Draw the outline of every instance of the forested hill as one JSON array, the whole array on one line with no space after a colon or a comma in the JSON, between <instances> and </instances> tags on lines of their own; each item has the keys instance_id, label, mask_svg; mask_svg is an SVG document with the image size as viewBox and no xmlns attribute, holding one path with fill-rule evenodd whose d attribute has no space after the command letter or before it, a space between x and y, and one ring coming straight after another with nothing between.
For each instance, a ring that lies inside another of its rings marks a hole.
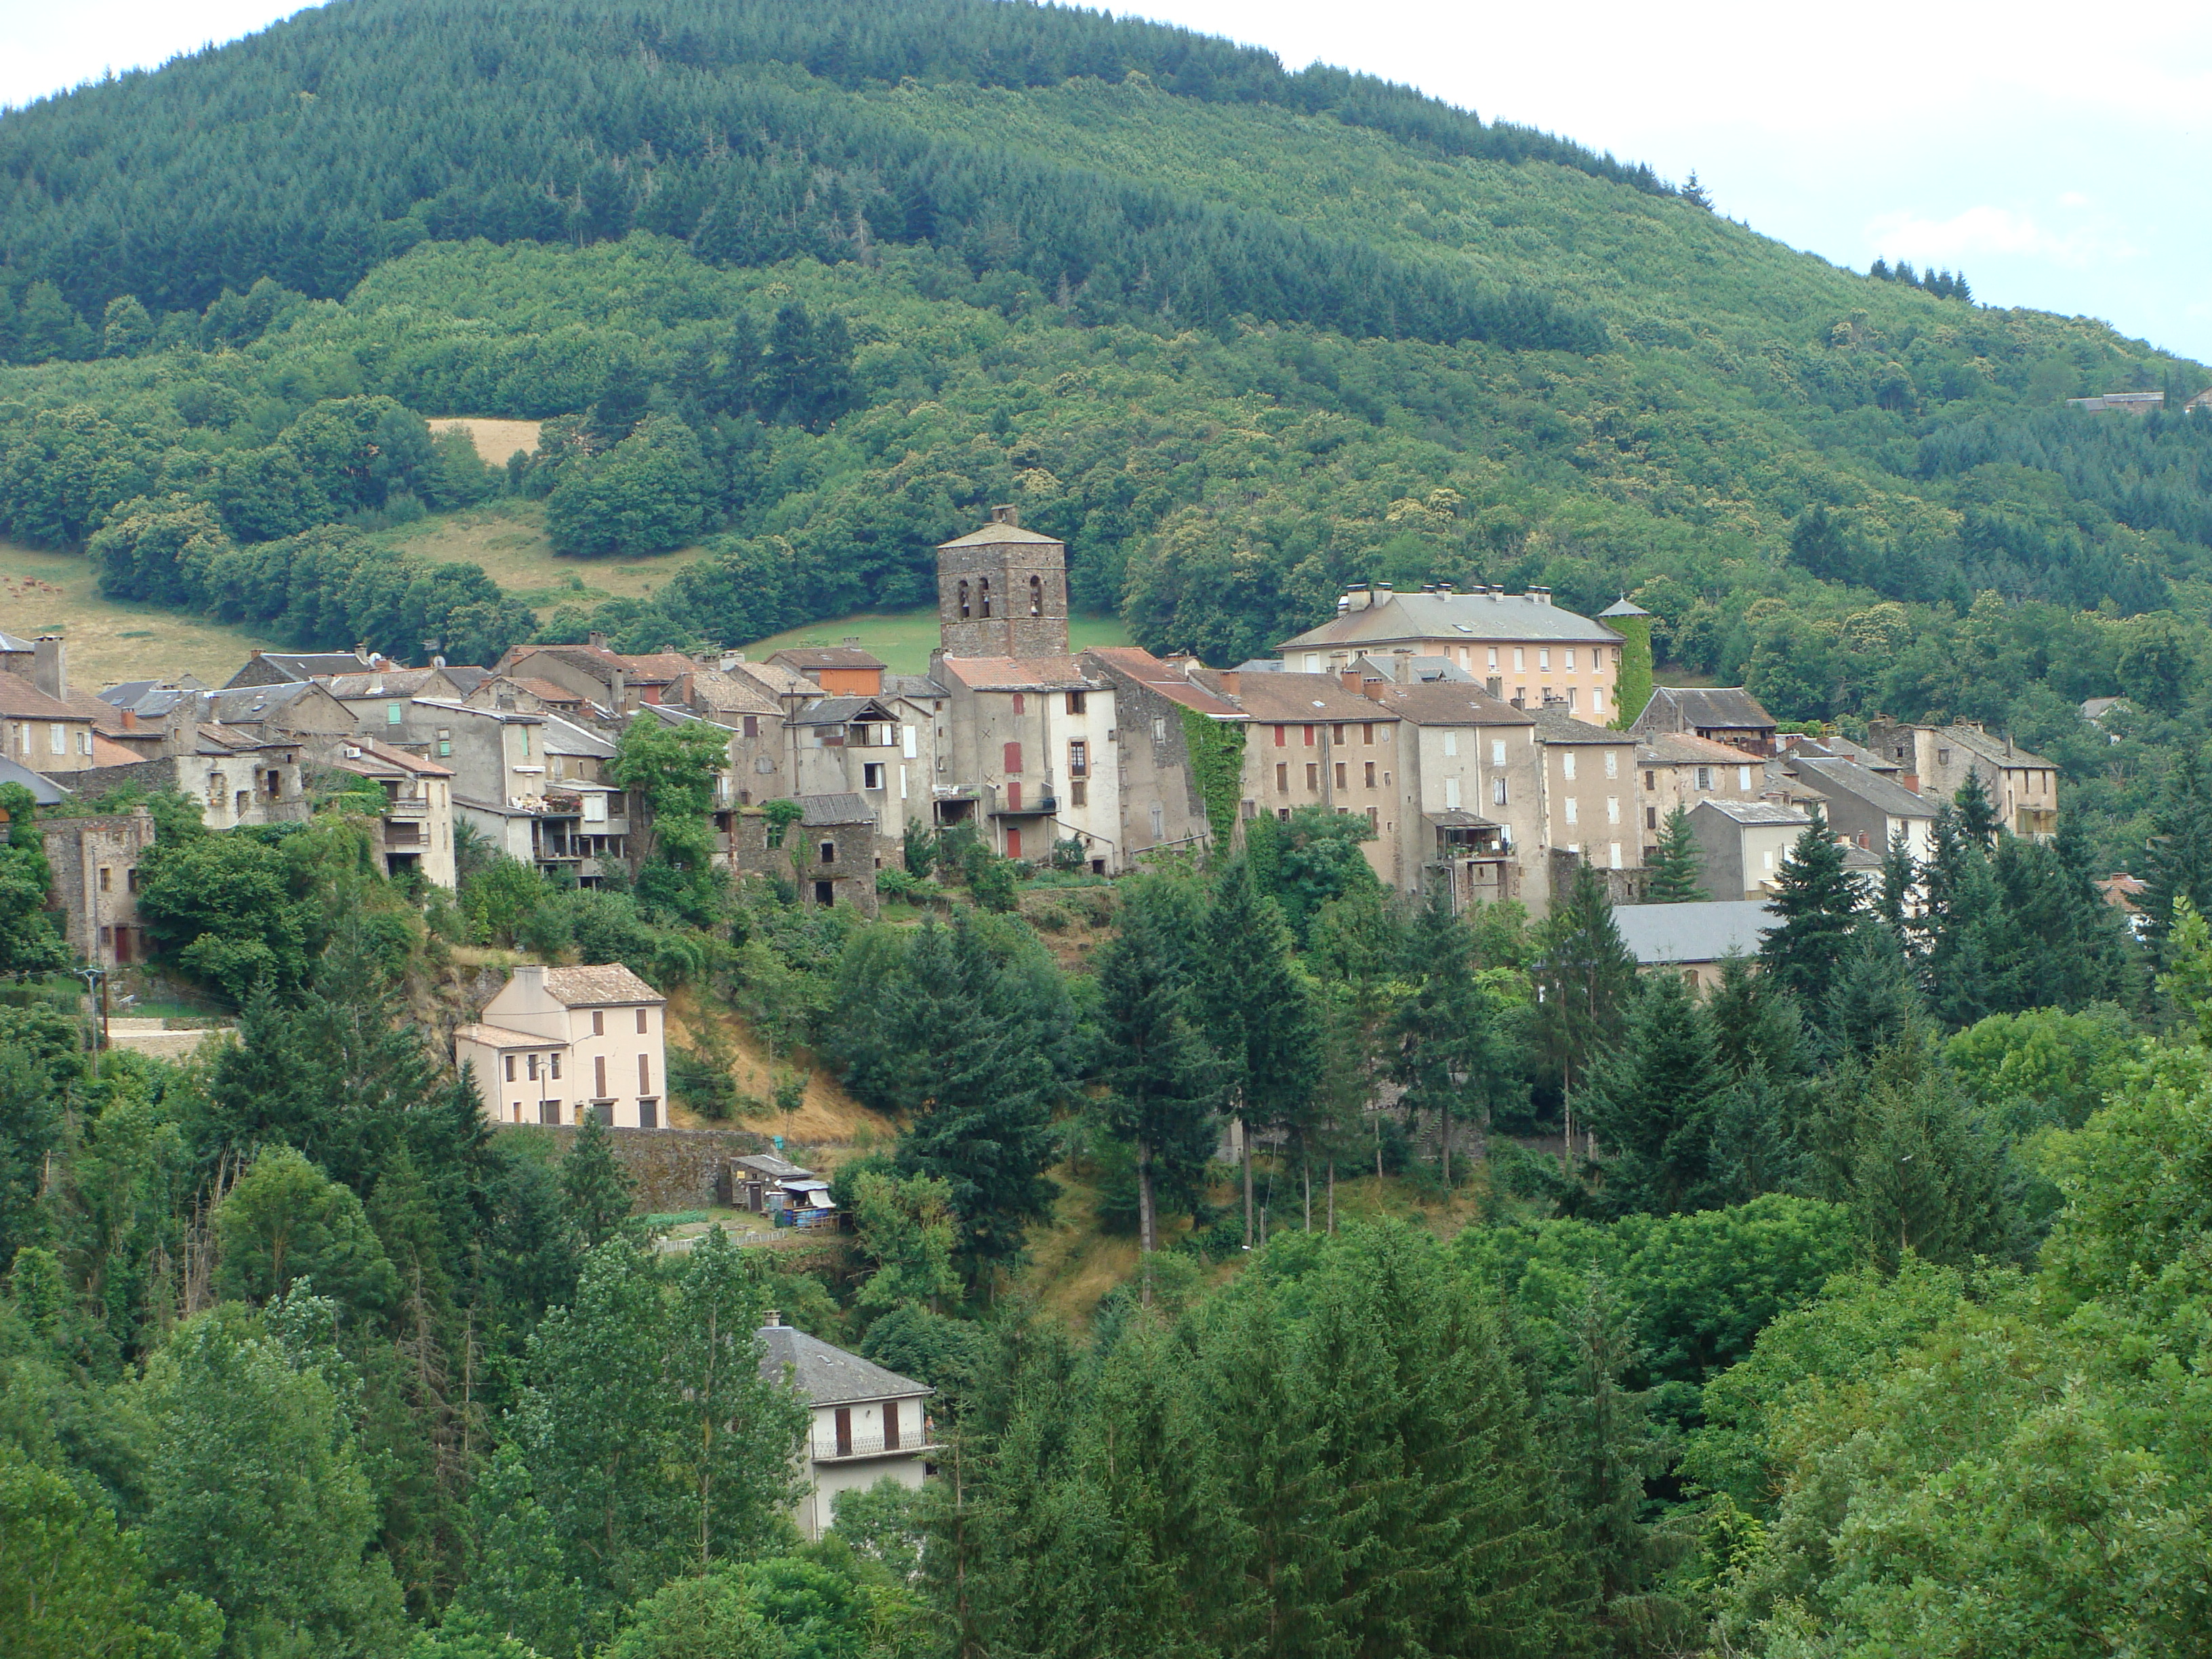
<instances>
[{"instance_id":1,"label":"forested hill","mask_svg":"<svg viewBox=\"0 0 2212 1659\"><path fill-rule=\"evenodd\" d=\"M1638 167L1336 70L1285 73L1268 54L1154 25L993 0L902 4L340 0L246 40L0 116L0 536L89 551L110 595L198 610L304 641L492 651L526 630L610 626L629 647L750 640L803 621L924 599L929 547L1002 499L1069 542L1080 604L1121 612L1143 643L1235 661L1326 614L1346 580L1543 582L1579 609L1638 597L1676 668L1750 684L1786 717L1969 715L2004 724L2083 776L2123 775L2072 704L2125 690L2148 718L2201 728L2212 559L2212 421L2081 415L2065 398L2118 387L2163 387L2176 411L2212 374L2091 320L1979 307L1950 275L1930 286L1845 271L1756 234ZM707 543L712 553L635 600L539 617L468 566L426 566L391 545L407 520L496 496L536 501L557 547L579 556ZM428 434L426 415L547 419L539 455L497 477Z\"/></svg>"}]
</instances>

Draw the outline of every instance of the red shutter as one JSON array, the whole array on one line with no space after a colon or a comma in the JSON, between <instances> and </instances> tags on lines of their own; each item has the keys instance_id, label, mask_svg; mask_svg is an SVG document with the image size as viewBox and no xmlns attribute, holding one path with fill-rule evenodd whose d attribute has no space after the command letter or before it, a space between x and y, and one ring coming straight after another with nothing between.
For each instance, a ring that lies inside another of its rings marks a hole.
<instances>
[{"instance_id":1,"label":"red shutter","mask_svg":"<svg viewBox=\"0 0 2212 1659\"><path fill-rule=\"evenodd\" d=\"M1009 776L1018 775L1023 770L1021 744L1018 742L1008 742L1004 745L1003 757L1003 770Z\"/></svg>"},{"instance_id":2,"label":"red shutter","mask_svg":"<svg viewBox=\"0 0 2212 1659\"><path fill-rule=\"evenodd\" d=\"M1022 784L1018 781L1012 781L1006 785L1007 810L1018 812L1022 808Z\"/></svg>"},{"instance_id":3,"label":"red shutter","mask_svg":"<svg viewBox=\"0 0 2212 1659\"><path fill-rule=\"evenodd\" d=\"M1287 741L1287 728L1285 725L1277 724L1273 728L1275 747L1286 746Z\"/></svg>"}]
</instances>

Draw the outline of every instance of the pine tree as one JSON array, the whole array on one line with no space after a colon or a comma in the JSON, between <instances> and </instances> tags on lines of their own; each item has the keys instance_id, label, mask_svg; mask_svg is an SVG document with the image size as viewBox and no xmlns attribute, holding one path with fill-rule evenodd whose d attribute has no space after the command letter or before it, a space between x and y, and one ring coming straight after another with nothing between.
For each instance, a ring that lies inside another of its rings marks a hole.
<instances>
[{"instance_id":1,"label":"pine tree","mask_svg":"<svg viewBox=\"0 0 2212 1659\"><path fill-rule=\"evenodd\" d=\"M1536 1019L1548 1061L1561 1081L1569 1157L1573 1155L1574 1093L1592 1063L1618 1037L1635 992L1638 964L1619 934L1603 879L1586 864L1578 864L1565 896L1544 925L1540 952L1534 971L1540 997Z\"/></svg>"},{"instance_id":2,"label":"pine tree","mask_svg":"<svg viewBox=\"0 0 2212 1659\"><path fill-rule=\"evenodd\" d=\"M614 1154L610 1136L595 1112L587 1110L570 1149L559 1167L559 1182L569 1221L586 1249L594 1249L612 1238L629 1236L633 1231L630 1219L635 1186Z\"/></svg>"},{"instance_id":3,"label":"pine tree","mask_svg":"<svg viewBox=\"0 0 2212 1659\"><path fill-rule=\"evenodd\" d=\"M1261 1127L1304 1131L1320 1073L1320 1024L1310 981L1296 963L1291 936L1274 901L1259 893L1248 863L1242 858L1231 860L1218 878L1205 919L1200 958L1197 1011L1199 1027L1223 1067L1222 1091L1228 1109L1245 1123L1243 1170L1247 1243L1253 1243L1252 1131Z\"/></svg>"},{"instance_id":4,"label":"pine tree","mask_svg":"<svg viewBox=\"0 0 2212 1659\"><path fill-rule=\"evenodd\" d=\"M1832 838L1823 811L1815 805L1810 824L1799 836L1778 872L1777 896L1767 908L1780 919L1762 943L1760 958L1781 988L1791 993L1815 1020L1825 1018L1846 941L1862 902L1860 890L1846 870L1841 847Z\"/></svg>"},{"instance_id":5,"label":"pine tree","mask_svg":"<svg viewBox=\"0 0 2212 1659\"><path fill-rule=\"evenodd\" d=\"M1164 1158L1187 1179L1212 1155L1216 1061L1188 1020L1189 994L1158 918L1140 908L1125 913L1122 929L1097 958L1100 1076L1107 1088L1106 1116L1113 1133L1133 1148L1138 1181L1140 1249L1146 1256L1143 1294L1149 1302L1152 1288L1150 1255L1158 1249L1157 1160Z\"/></svg>"},{"instance_id":6,"label":"pine tree","mask_svg":"<svg viewBox=\"0 0 2212 1659\"><path fill-rule=\"evenodd\" d=\"M1649 866L1645 896L1647 903L1670 903L1706 901L1710 896L1701 884L1703 858L1686 811L1679 804L1668 813L1662 828L1656 856Z\"/></svg>"},{"instance_id":7,"label":"pine tree","mask_svg":"<svg viewBox=\"0 0 2212 1659\"><path fill-rule=\"evenodd\" d=\"M2142 908L2152 941L2162 954L2172 922L2176 898L2185 895L2200 913L2212 912L2212 775L2202 748L2185 748L2175 758L2152 815L2152 834L2148 842Z\"/></svg>"},{"instance_id":8,"label":"pine tree","mask_svg":"<svg viewBox=\"0 0 2212 1659\"><path fill-rule=\"evenodd\" d=\"M1449 890L1433 889L1409 932L1404 977L1414 989L1400 1005L1392 1031L1391 1073L1404 1091L1401 1102L1410 1123L1432 1113L1437 1126L1442 1174L1448 1185L1450 1178L1450 1136L1454 1121L1470 1121L1486 1127L1491 1109L1508 1098L1516 1085L1512 1055L1498 1032L1492 1010L1475 979L1472 936L1455 913Z\"/></svg>"},{"instance_id":9,"label":"pine tree","mask_svg":"<svg viewBox=\"0 0 2212 1659\"><path fill-rule=\"evenodd\" d=\"M1863 916L1853 931L1844 965L1832 990L1830 1006L1823 1023L1838 1050L1864 1057L1901 1039L1923 1012L1902 943L1886 924L1871 916Z\"/></svg>"},{"instance_id":10,"label":"pine tree","mask_svg":"<svg viewBox=\"0 0 2212 1659\"><path fill-rule=\"evenodd\" d=\"M1978 770L1970 769L1965 781L1954 796L1961 833L1986 849L1993 847L2000 827L1996 811Z\"/></svg>"},{"instance_id":11,"label":"pine tree","mask_svg":"<svg viewBox=\"0 0 2212 1659\"><path fill-rule=\"evenodd\" d=\"M1701 1206L1710 1200L1713 1107L1725 1084L1710 1018L1682 978L1662 973L1644 980L1622 1046L1594 1071L1584 1109L1602 1161L1604 1206L1610 1212L1669 1214Z\"/></svg>"}]
</instances>

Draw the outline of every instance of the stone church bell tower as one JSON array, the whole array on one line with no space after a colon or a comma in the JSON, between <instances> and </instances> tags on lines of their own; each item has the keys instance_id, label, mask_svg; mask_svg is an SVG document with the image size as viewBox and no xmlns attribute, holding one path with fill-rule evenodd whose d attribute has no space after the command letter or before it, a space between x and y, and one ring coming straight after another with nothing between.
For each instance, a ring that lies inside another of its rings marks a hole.
<instances>
[{"instance_id":1,"label":"stone church bell tower","mask_svg":"<svg viewBox=\"0 0 2212 1659\"><path fill-rule=\"evenodd\" d=\"M1070 653L1065 544L1021 526L1014 506L998 506L984 526L937 548L941 648L945 656L1011 658L1064 657Z\"/></svg>"}]
</instances>

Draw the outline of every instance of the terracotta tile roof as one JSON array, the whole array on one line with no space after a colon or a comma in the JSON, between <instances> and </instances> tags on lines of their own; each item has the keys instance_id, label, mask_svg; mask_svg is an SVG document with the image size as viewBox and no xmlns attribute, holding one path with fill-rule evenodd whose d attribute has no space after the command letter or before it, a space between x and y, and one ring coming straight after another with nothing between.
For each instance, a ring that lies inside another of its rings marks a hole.
<instances>
[{"instance_id":1,"label":"terracotta tile roof","mask_svg":"<svg viewBox=\"0 0 2212 1659\"><path fill-rule=\"evenodd\" d=\"M942 657L936 659L943 672L974 690L1088 690L1098 684L1084 673L1079 659L1072 655L1024 659L997 657Z\"/></svg>"},{"instance_id":2,"label":"terracotta tile roof","mask_svg":"<svg viewBox=\"0 0 2212 1659\"><path fill-rule=\"evenodd\" d=\"M470 1024L458 1027L454 1034L457 1040L472 1042L483 1046L498 1049L533 1048L557 1048L568 1047L564 1041L483 1024Z\"/></svg>"},{"instance_id":3,"label":"terracotta tile roof","mask_svg":"<svg viewBox=\"0 0 2212 1659\"><path fill-rule=\"evenodd\" d=\"M1285 672L1240 675L1234 702L1251 720L1273 723L1370 721L1396 720L1395 711L1345 687L1334 675ZM1219 687L1218 674L1207 674L1206 684Z\"/></svg>"},{"instance_id":4,"label":"terracotta tile roof","mask_svg":"<svg viewBox=\"0 0 2212 1659\"><path fill-rule=\"evenodd\" d=\"M1533 715L1491 694L1480 685L1448 681L1434 681L1407 684L1385 684L1377 687L1380 704L1414 724L1427 726L1529 726L1536 723Z\"/></svg>"},{"instance_id":5,"label":"terracotta tile roof","mask_svg":"<svg viewBox=\"0 0 2212 1659\"><path fill-rule=\"evenodd\" d=\"M15 718L51 721L68 720L84 721L93 717L46 695L28 680L11 673L0 673L0 714Z\"/></svg>"},{"instance_id":6,"label":"terracotta tile roof","mask_svg":"<svg viewBox=\"0 0 2212 1659\"><path fill-rule=\"evenodd\" d=\"M546 992L562 1005L573 1007L612 1004L661 1003L665 1000L627 966L613 964L545 969L544 979Z\"/></svg>"},{"instance_id":7,"label":"terracotta tile roof","mask_svg":"<svg viewBox=\"0 0 2212 1659\"><path fill-rule=\"evenodd\" d=\"M582 696L551 681L536 678L511 678L514 684L543 702L565 707L580 707L586 700Z\"/></svg>"},{"instance_id":8,"label":"terracotta tile roof","mask_svg":"<svg viewBox=\"0 0 2212 1659\"><path fill-rule=\"evenodd\" d=\"M1079 660L1094 659L1143 684L1146 689L1177 704L1217 720L1244 720L1243 711L1217 690L1188 678L1149 652L1135 647L1092 647L1079 654Z\"/></svg>"},{"instance_id":9,"label":"terracotta tile roof","mask_svg":"<svg viewBox=\"0 0 2212 1659\"><path fill-rule=\"evenodd\" d=\"M365 737L353 739L346 748L359 750L358 756L346 755L335 763L338 767L366 776L397 773L427 777L454 777L454 770L432 760Z\"/></svg>"}]
</instances>

